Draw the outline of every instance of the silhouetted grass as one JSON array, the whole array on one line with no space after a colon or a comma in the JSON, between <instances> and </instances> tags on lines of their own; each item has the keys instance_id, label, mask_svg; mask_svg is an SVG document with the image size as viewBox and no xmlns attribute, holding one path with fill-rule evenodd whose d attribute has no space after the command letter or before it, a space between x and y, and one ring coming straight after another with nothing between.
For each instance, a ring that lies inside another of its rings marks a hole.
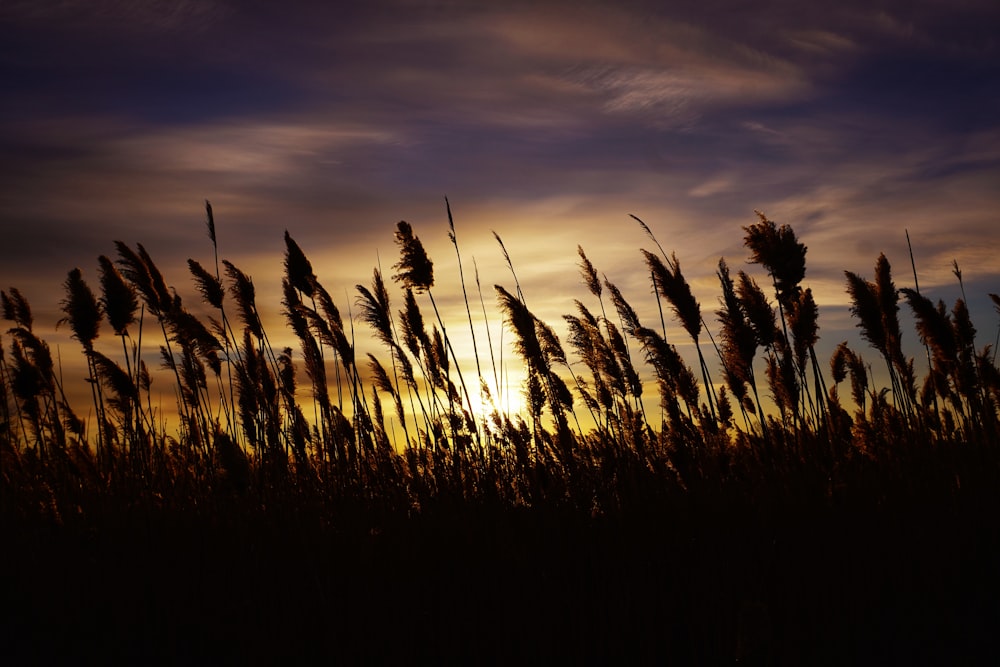
<instances>
[{"instance_id":1,"label":"silhouetted grass","mask_svg":"<svg viewBox=\"0 0 1000 667\"><path fill-rule=\"evenodd\" d=\"M100 295L73 269L65 280L64 321L84 351L93 404L87 421L73 413L47 344L34 333L30 304L15 287L1 292L3 317L12 322L0 348L3 548L5 652L38 662L79 654L126 662L268 662L325 657L367 662L441 657L470 662L618 660L787 664L930 661L968 662L993 648L986 639L1000 612L994 562L999 553L1000 459L998 452L1000 377L990 345L978 351L964 296L950 309L909 288L896 289L884 254L876 262L874 283L848 271L846 287L863 338L884 358L890 387L879 387L860 353L841 343L825 374L816 354L820 313L804 280L806 245L762 215L744 230L751 259L771 277L770 297L750 274L719 261L718 345L679 266L636 217L660 253L642 252L662 321L648 323L579 248L581 278L591 302L574 300L565 349L554 329L532 313L498 235L516 289L495 285L498 307L526 372L524 414L509 414L496 395L503 351L473 339L475 374L461 363L435 301L433 264L409 223L397 224L396 294L377 268L351 304L336 305L303 251L286 231L281 312L300 347L274 349L262 321L251 276L217 256L215 217L207 205L209 237L216 251L215 271L188 260L197 293L218 317L198 318L168 285L146 248L115 241L118 259L99 258ZM144 353L155 348L174 379L179 428L168 432L153 405ZM913 313L931 365L922 382L904 352L897 311L900 293ZM699 370L693 372L667 337L663 300L697 348ZM344 305L385 350L358 363L353 319L341 315ZM123 342L120 361L94 349L104 320ZM716 390L702 345L710 336L725 383ZM471 335L476 329L463 274L459 275ZM850 377L851 403L842 402L838 387ZM462 264L449 204L449 236ZM647 385L658 390L658 410L647 399ZM382 400L403 436L387 426ZM765 389L776 409L766 413Z\"/></svg>"}]
</instances>

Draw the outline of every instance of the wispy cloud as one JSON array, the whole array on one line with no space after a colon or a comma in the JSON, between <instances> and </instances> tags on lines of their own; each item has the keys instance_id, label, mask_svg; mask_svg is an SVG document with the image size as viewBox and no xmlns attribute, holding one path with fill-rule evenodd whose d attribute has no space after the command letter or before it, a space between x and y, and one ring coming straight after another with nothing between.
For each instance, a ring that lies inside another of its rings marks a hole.
<instances>
[{"instance_id":1,"label":"wispy cloud","mask_svg":"<svg viewBox=\"0 0 1000 667\"><path fill-rule=\"evenodd\" d=\"M746 105L779 98L786 100L797 98L806 87L804 82L792 73L788 76L752 69L683 67L674 69L605 67L582 72L578 80L605 96L604 108L610 112L637 113L656 117L655 124L660 126L674 120L690 120L706 109L725 104Z\"/></svg>"},{"instance_id":2,"label":"wispy cloud","mask_svg":"<svg viewBox=\"0 0 1000 667\"><path fill-rule=\"evenodd\" d=\"M110 147L124 160L163 170L198 174L203 172L222 173L252 179L296 174L316 163L341 164L347 151L368 149L374 145L401 144L401 137L385 129L331 125L256 123L239 122L139 135L116 142Z\"/></svg>"},{"instance_id":3,"label":"wispy cloud","mask_svg":"<svg viewBox=\"0 0 1000 667\"><path fill-rule=\"evenodd\" d=\"M94 29L98 27L124 29L131 31L152 29L156 30L203 29L208 27L208 23L225 16L229 11L224 3L213 0L144 0L138 3L124 0L9 0L0 7L0 20L38 21L50 24L71 24L78 29Z\"/></svg>"}]
</instances>

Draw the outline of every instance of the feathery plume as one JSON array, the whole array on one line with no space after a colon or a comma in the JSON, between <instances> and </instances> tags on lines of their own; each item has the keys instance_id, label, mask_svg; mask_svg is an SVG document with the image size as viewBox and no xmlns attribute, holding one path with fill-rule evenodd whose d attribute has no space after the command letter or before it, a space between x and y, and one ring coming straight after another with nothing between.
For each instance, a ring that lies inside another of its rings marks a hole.
<instances>
[{"instance_id":1,"label":"feathery plume","mask_svg":"<svg viewBox=\"0 0 1000 667\"><path fill-rule=\"evenodd\" d=\"M344 363L349 365L354 363L354 350L345 333L343 321L339 310L325 288L317 281L314 286L314 297L326 320L322 328L329 332L329 338L323 341L329 344L337 351ZM320 321L318 314L315 321ZM313 322L315 327L318 322Z\"/></svg>"},{"instance_id":2,"label":"feathery plume","mask_svg":"<svg viewBox=\"0 0 1000 667\"><path fill-rule=\"evenodd\" d=\"M90 354L99 372L98 374L103 384L115 394L122 403L137 400L138 396L138 391L131 376L115 362L94 349Z\"/></svg>"},{"instance_id":3,"label":"feathery plume","mask_svg":"<svg viewBox=\"0 0 1000 667\"><path fill-rule=\"evenodd\" d=\"M206 198L205 202L207 225L207 229L208 235L214 246L217 242L216 235L216 231L212 207L209 201Z\"/></svg>"},{"instance_id":4,"label":"feathery plume","mask_svg":"<svg viewBox=\"0 0 1000 667\"><path fill-rule=\"evenodd\" d=\"M687 333L697 342L701 329L700 305L693 295L689 286L682 274L676 255L671 255L669 270L662 262L659 257L645 250L642 250L647 265L655 277L656 288L660 295L669 302L676 316Z\"/></svg>"},{"instance_id":5,"label":"feathery plume","mask_svg":"<svg viewBox=\"0 0 1000 667\"><path fill-rule=\"evenodd\" d=\"M221 309L223 304L224 294L224 288L221 282L217 277L206 270L200 263L193 259L188 259L189 270L194 278L197 290L202 296L206 303L217 309Z\"/></svg>"},{"instance_id":6,"label":"feathery plume","mask_svg":"<svg viewBox=\"0 0 1000 667\"><path fill-rule=\"evenodd\" d=\"M536 337L546 360L562 364L566 364L566 356L558 337L554 330L547 324L538 318L534 318Z\"/></svg>"},{"instance_id":7,"label":"feathery plume","mask_svg":"<svg viewBox=\"0 0 1000 667\"><path fill-rule=\"evenodd\" d=\"M798 411L799 388L798 377L796 372L791 349L786 343L784 338L779 336L775 339L776 345L776 354L767 356L767 363L766 372L773 399L783 415L796 415Z\"/></svg>"},{"instance_id":8,"label":"feathery plume","mask_svg":"<svg viewBox=\"0 0 1000 667\"><path fill-rule=\"evenodd\" d=\"M426 332L423 318L412 289L408 287L404 291L404 309L399 312L401 327L401 335L402 341L406 348L416 359L420 360L422 351L429 348L429 340Z\"/></svg>"},{"instance_id":9,"label":"feathery plume","mask_svg":"<svg viewBox=\"0 0 1000 667\"><path fill-rule=\"evenodd\" d=\"M505 314L516 336L515 348L518 354L530 364L534 364L536 368L544 367L544 356L536 333L534 317L523 303L499 285L495 285L500 307Z\"/></svg>"},{"instance_id":10,"label":"feathery plume","mask_svg":"<svg viewBox=\"0 0 1000 667\"><path fill-rule=\"evenodd\" d=\"M588 289L595 297L601 298L602 294L602 286L594 267L586 255L582 247L578 245L577 252L581 259L580 265L581 274Z\"/></svg>"},{"instance_id":11,"label":"feathery plume","mask_svg":"<svg viewBox=\"0 0 1000 667\"><path fill-rule=\"evenodd\" d=\"M116 240L115 243L119 257L118 263L121 275L133 285L145 303L147 308L156 316L168 311L173 302L164 284L161 291L162 276L159 282L155 283L150 267L144 258L145 253L137 253L122 241Z\"/></svg>"},{"instance_id":12,"label":"feathery plume","mask_svg":"<svg viewBox=\"0 0 1000 667\"><path fill-rule=\"evenodd\" d=\"M652 365L659 382L664 401L669 404L669 394L674 392L682 398L689 407L697 408L698 396L698 390L697 381L693 373L684 362L673 345L669 344L654 330L644 327L640 327L635 331L635 336L642 345L648 362Z\"/></svg>"},{"instance_id":13,"label":"feathery plume","mask_svg":"<svg viewBox=\"0 0 1000 667\"><path fill-rule=\"evenodd\" d=\"M891 356L901 358L901 331L898 317L899 305L898 307L899 294L891 278L891 266L884 253L880 253L875 269L875 287L888 351Z\"/></svg>"},{"instance_id":14,"label":"feathery plume","mask_svg":"<svg viewBox=\"0 0 1000 667\"><path fill-rule=\"evenodd\" d=\"M393 400L398 419L405 430L406 420L402 402L400 397L386 371L374 355L369 353L369 367L371 371L373 379L373 387L388 394Z\"/></svg>"},{"instance_id":15,"label":"feathery plume","mask_svg":"<svg viewBox=\"0 0 1000 667\"><path fill-rule=\"evenodd\" d=\"M382 343L391 348L395 346L391 324L389 296L384 283L381 272L376 268L374 272L371 290L360 284L355 286L360 295L356 302L360 310L360 318L371 327Z\"/></svg>"},{"instance_id":16,"label":"feathery plume","mask_svg":"<svg viewBox=\"0 0 1000 667\"><path fill-rule=\"evenodd\" d=\"M737 295L735 285L730 275L728 267L724 259L720 259L717 273L724 294L720 300L723 308L716 312L717 318L722 326L721 332L725 363L744 381L749 381L749 370L758 345L758 337L746 314L743 303Z\"/></svg>"},{"instance_id":17,"label":"feathery plume","mask_svg":"<svg viewBox=\"0 0 1000 667\"><path fill-rule=\"evenodd\" d=\"M102 254L98 259L102 296L101 301L109 323L116 335L125 336L128 327L135 322L135 314L139 306L138 300L135 289L129 285L110 259Z\"/></svg>"},{"instance_id":18,"label":"feathery plume","mask_svg":"<svg viewBox=\"0 0 1000 667\"><path fill-rule=\"evenodd\" d=\"M447 376L450 370L450 363L448 357L444 339L439 329L434 325L430 338L429 355L427 359L429 368L435 382L438 386L443 388L445 384L445 376Z\"/></svg>"},{"instance_id":19,"label":"feathery plume","mask_svg":"<svg viewBox=\"0 0 1000 667\"><path fill-rule=\"evenodd\" d=\"M856 326L861 329L861 336L874 348L885 355L887 348L885 331L877 286L854 273L849 271L844 272L847 282L847 291L852 301L851 312L857 320Z\"/></svg>"},{"instance_id":20,"label":"feathery plume","mask_svg":"<svg viewBox=\"0 0 1000 667\"><path fill-rule=\"evenodd\" d=\"M767 349L773 348L778 332L776 315L766 296L754 279L748 276L744 271L740 271L738 275L739 282L736 287L737 294L742 304L747 320L754 332L758 345Z\"/></svg>"},{"instance_id":21,"label":"feathery plume","mask_svg":"<svg viewBox=\"0 0 1000 667\"><path fill-rule=\"evenodd\" d=\"M173 340L182 346L194 350L206 365L217 375L221 374L221 360L217 354L224 348L218 340L208 329L201 320L182 308L178 307L174 309L168 324Z\"/></svg>"},{"instance_id":22,"label":"feathery plume","mask_svg":"<svg viewBox=\"0 0 1000 667\"><path fill-rule=\"evenodd\" d=\"M867 393L868 377L867 370L862 357L849 348L846 341L838 345L830 361L831 369L834 380L837 384L844 380L849 372L851 377L851 384L852 398L863 414L865 409Z\"/></svg>"},{"instance_id":23,"label":"feathery plume","mask_svg":"<svg viewBox=\"0 0 1000 667\"><path fill-rule=\"evenodd\" d=\"M432 287L434 283L433 270L433 263L427 255L418 237L414 236L411 225L405 221L400 221L395 232L395 239L400 248L401 260L392 266L400 271L392 276L393 280L402 284L418 293L422 293Z\"/></svg>"},{"instance_id":24,"label":"feathery plume","mask_svg":"<svg viewBox=\"0 0 1000 667\"><path fill-rule=\"evenodd\" d=\"M744 244L752 251L748 262L764 266L775 282L779 300L784 307L792 302L797 293L799 284L804 279L806 270L805 258L807 247L798 241L790 225L783 225L779 228L760 211L755 211L760 221L743 228L746 233Z\"/></svg>"},{"instance_id":25,"label":"feathery plume","mask_svg":"<svg viewBox=\"0 0 1000 667\"><path fill-rule=\"evenodd\" d=\"M33 318L30 306L27 300L18 289L12 287L7 291L0 291L0 304L2 304L2 310L4 319L14 321L18 326L30 331L32 330Z\"/></svg>"},{"instance_id":26,"label":"feathery plume","mask_svg":"<svg viewBox=\"0 0 1000 667\"><path fill-rule=\"evenodd\" d=\"M640 378L634 367L624 338L618 330L616 326L609 322L605 321L608 337L608 341L614 353L623 374L623 378L632 394L636 397L642 396L642 383Z\"/></svg>"},{"instance_id":27,"label":"feathery plume","mask_svg":"<svg viewBox=\"0 0 1000 667\"><path fill-rule=\"evenodd\" d=\"M793 335L793 350L798 368L804 369L809 349L814 346L818 339L818 308L813 297L811 287L799 293L797 300L791 302L791 307L788 312L789 327Z\"/></svg>"},{"instance_id":28,"label":"feathery plume","mask_svg":"<svg viewBox=\"0 0 1000 667\"><path fill-rule=\"evenodd\" d=\"M293 349L287 346L277 358L278 366L278 377L279 385L283 393L289 397L294 397L296 390L296 368L292 357Z\"/></svg>"},{"instance_id":29,"label":"feathery plume","mask_svg":"<svg viewBox=\"0 0 1000 667\"><path fill-rule=\"evenodd\" d=\"M755 383L752 366L758 345L758 337L745 312L744 304L737 295L736 288L724 259L720 259L717 272L722 287L723 295L720 300L722 308L715 313L721 325L721 334L722 342L721 351L727 384L733 394L742 404L746 402L746 385Z\"/></svg>"},{"instance_id":30,"label":"feathery plume","mask_svg":"<svg viewBox=\"0 0 1000 667\"><path fill-rule=\"evenodd\" d=\"M612 302L622 321L625 333L631 336L641 326L637 315L635 311L623 296L619 288L605 277L604 284L611 296Z\"/></svg>"},{"instance_id":31,"label":"feathery plume","mask_svg":"<svg viewBox=\"0 0 1000 667\"><path fill-rule=\"evenodd\" d=\"M899 291L904 295L916 319L916 326L921 342L929 346L937 363L945 364L950 369L957 359L957 346L952 325L943 303L939 301L937 308L931 301L914 290L907 288L903 288Z\"/></svg>"},{"instance_id":32,"label":"feathery plume","mask_svg":"<svg viewBox=\"0 0 1000 667\"><path fill-rule=\"evenodd\" d=\"M286 230L284 234L286 249L284 260L286 275L291 285L310 298L313 296L314 288L317 279L313 271L312 266L305 254Z\"/></svg>"},{"instance_id":33,"label":"feathery plume","mask_svg":"<svg viewBox=\"0 0 1000 667\"><path fill-rule=\"evenodd\" d=\"M88 353L93 350L93 341L97 338L99 326L102 317L97 300L92 291L83 279L82 274L79 268L75 268L69 272L64 284L68 296L61 303L62 310L67 315L56 324L68 323L72 331L72 336L80 342Z\"/></svg>"},{"instance_id":34,"label":"feathery plume","mask_svg":"<svg viewBox=\"0 0 1000 667\"><path fill-rule=\"evenodd\" d=\"M230 288L230 293L237 307L238 315L244 324L256 338L263 339L263 329L256 311L255 296L255 289L251 278L228 260L223 260L226 272L231 281Z\"/></svg>"},{"instance_id":35,"label":"feathery plume","mask_svg":"<svg viewBox=\"0 0 1000 667\"><path fill-rule=\"evenodd\" d=\"M838 384L846 378L847 372L848 356L851 352L847 346L847 342L843 341L835 350L830 360L831 373L835 384Z\"/></svg>"},{"instance_id":36,"label":"feathery plume","mask_svg":"<svg viewBox=\"0 0 1000 667\"><path fill-rule=\"evenodd\" d=\"M170 291L161 273L144 247L141 243L137 243L136 246L139 257L146 268L150 281L150 285L156 296L163 312L168 312L174 304L175 300L171 295Z\"/></svg>"}]
</instances>

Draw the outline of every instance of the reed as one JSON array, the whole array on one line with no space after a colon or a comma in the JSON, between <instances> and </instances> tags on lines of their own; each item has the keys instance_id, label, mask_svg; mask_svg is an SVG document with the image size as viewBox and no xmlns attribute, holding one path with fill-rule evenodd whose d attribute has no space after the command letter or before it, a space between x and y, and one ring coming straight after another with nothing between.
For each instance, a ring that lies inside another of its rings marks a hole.
<instances>
[{"instance_id":1,"label":"reed","mask_svg":"<svg viewBox=\"0 0 1000 667\"><path fill-rule=\"evenodd\" d=\"M516 505L556 502L604 511L622 505L630 493L648 494L658 482L723 485L743 476L767 477L792 466L830 476L862 456L883 463L904 457L908 441L990 448L996 443L1000 381L990 345L977 350L975 329L964 296L950 310L910 288L896 289L887 257L878 256L873 282L845 271L846 287L861 336L882 356L890 387L882 388L860 355L841 343L824 370L816 357L820 313L810 288L803 288L806 248L787 225L778 226L762 215L745 229L750 264L764 266L775 290L770 299L751 274L720 261L715 272L721 289L715 327L709 326L675 255L665 253L647 223L635 218L660 253L641 251L654 298L639 309L576 248L586 302L568 297L563 334L531 312L507 248L493 232L516 288L494 287L509 343L493 341L477 266L475 277L493 372L488 382L476 342L470 357L480 389L479 413L470 397L461 358L435 299L435 265L409 223L396 224L395 239L399 255L390 284L376 267L369 285L357 284L353 312L342 315L301 246L285 230L281 313L297 347L274 348L263 325L253 279L228 259L219 259L214 213L206 203L209 234L217 258L216 271L191 258L186 264L196 293L217 316L197 317L173 291L144 246L115 242L118 260L99 256L100 298L88 287L79 268L67 274L63 318L86 357L94 408L90 421L78 419L69 404L47 344L35 333L29 301L14 287L0 293L3 316L11 322L0 361L2 439L19 461L29 451L47 466L69 457L137 494L170 492L194 503L221 490L265 502L310 492L353 502L426 507L447 498ZM152 374L143 359L143 317L148 311L159 324L161 362L173 377L180 427L170 433L152 402ZM912 358L906 357L898 314L900 295L914 314L918 337L927 346L932 364L919 383ZM509 413L503 402L505 346L511 348L526 370L524 413ZM693 371L661 326L649 326L638 313L670 311L695 346L699 369ZM470 338L476 334L450 202L446 201L449 239L454 246ZM388 364L367 351L356 361L354 321L364 323L389 354ZM724 387L715 393L701 342L715 328ZM116 361L98 335L104 321L121 341L121 359ZM60 489L80 486L64 468L53 468ZM658 388L659 421L647 409L651 384ZM849 378L851 413L837 388ZM578 406L591 419L585 429L578 420ZM425 296L434 316L426 317L420 303ZM772 403L765 403L761 378L765 378ZM83 453L96 444L93 462Z\"/></svg>"}]
</instances>

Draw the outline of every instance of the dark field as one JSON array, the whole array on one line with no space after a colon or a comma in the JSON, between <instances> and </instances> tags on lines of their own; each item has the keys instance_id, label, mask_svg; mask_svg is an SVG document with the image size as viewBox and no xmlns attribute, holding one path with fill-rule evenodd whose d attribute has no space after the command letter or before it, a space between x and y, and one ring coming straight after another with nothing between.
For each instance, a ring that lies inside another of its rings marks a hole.
<instances>
[{"instance_id":1,"label":"dark field","mask_svg":"<svg viewBox=\"0 0 1000 667\"><path fill-rule=\"evenodd\" d=\"M441 502L416 517L344 507L274 506L265 511L245 503L223 502L209 508L106 507L58 526L49 521L5 519L3 647L12 664L51 664L52 660L129 664L257 664L324 661L334 664L439 660L476 664L522 662L753 664L993 664L997 657L996 636L1000 613L998 478L995 466L968 470L960 491L943 476L924 471L903 482L876 471L860 472L851 486L828 498L821 488L780 489L764 482L670 493L614 514L596 517L557 507L515 509L482 503Z\"/></svg>"}]
</instances>

